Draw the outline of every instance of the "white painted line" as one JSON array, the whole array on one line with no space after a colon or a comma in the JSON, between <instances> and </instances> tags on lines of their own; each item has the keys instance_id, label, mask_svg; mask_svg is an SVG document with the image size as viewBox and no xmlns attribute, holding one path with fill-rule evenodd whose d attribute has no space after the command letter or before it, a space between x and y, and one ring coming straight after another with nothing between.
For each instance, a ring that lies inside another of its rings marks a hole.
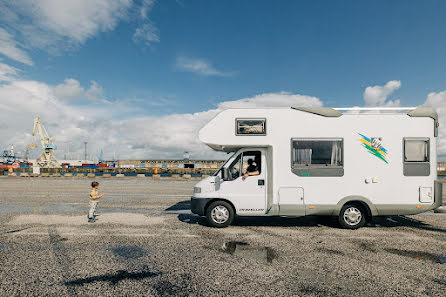
<instances>
[{"instance_id":1,"label":"white painted line","mask_svg":"<svg viewBox=\"0 0 446 297\"><path fill-rule=\"evenodd\" d=\"M35 198L64 197L85 197L88 201L88 196L84 195L74 194L49 194L51 195L45 194L0 194L0 198L31 197ZM155 197L184 197L189 198L193 195L191 194L188 195L184 194L134 194L130 193L118 194L111 194L105 193L106 197L130 197L128 198L137 197L148 197L146 198ZM29 202L36 202L34 201L19 201L20 203Z\"/></svg>"},{"instance_id":2,"label":"white painted line","mask_svg":"<svg viewBox=\"0 0 446 297\"><path fill-rule=\"evenodd\" d=\"M91 233L58 233L59 236L97 236L106 237L115 236L138 237L191 237L200 237L199 235L183 234L158 234L136 233L131 233L109 234L104 234L89 232ZM7 234L10 235L15 236L32 235L40 236L43 235L48 236L48 232L19 232L15 233Z\"/></svg>"}]
</instances>

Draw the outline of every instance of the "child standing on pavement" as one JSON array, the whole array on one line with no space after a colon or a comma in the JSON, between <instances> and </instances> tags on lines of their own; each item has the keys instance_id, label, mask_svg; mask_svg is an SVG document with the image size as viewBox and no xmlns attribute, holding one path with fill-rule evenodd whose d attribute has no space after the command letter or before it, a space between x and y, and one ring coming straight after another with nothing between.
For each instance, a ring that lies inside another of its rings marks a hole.
<instances>
[{"instance_id":1,"label":"child standing on pavement","mask_svg":"<svg viewBox=\"0 0 446 297\"><path fill-rule=\"evenodd\" d=\"M88 222L93 223L95 222L95 214L97 206L98 202L99 204L99 199L100 199L105 195L99 195L98 189L99 187L99 183L95 181L94 180L91 184L92 189L90 193L90 208L88 216Z\"/></svg>"}]
</instances>

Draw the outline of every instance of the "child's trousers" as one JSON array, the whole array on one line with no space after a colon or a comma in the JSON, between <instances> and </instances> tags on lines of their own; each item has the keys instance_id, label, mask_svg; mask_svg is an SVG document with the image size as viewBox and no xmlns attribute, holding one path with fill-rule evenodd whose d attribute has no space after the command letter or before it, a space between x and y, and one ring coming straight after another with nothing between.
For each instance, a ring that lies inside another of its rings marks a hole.
<instances>
[{"instance_id":1,"label":"child's trousers","mask_svg":"<svg viewBox=\"0 0 446 297\"><path fill-rule=\"evenodd\" d=\"M94 216L97 206L98 203L94 202L90 202L90 208L88 217L91 219L92 218L94 218Z\"/></svg>"}]
</instances>

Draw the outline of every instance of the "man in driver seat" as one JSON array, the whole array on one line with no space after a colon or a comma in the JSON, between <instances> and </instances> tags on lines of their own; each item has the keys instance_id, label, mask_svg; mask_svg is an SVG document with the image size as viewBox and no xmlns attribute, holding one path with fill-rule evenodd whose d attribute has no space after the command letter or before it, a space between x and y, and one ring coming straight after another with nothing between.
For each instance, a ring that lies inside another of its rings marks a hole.
<instances>
[{"instance_id":1,"label":"man in driver seat","mask_svg":"<svg viewBox=\"0 0 446 297\"><path fill-rule=\"evenodd\" d=\"M243 175L243 179L245 179L249 176L253 176L258 175L260 174L259 169L257 165L258 164L254 165L255 164L253 160L254 159L248 159L248 165L246 173Z\"/></svg>"}]
</instances>

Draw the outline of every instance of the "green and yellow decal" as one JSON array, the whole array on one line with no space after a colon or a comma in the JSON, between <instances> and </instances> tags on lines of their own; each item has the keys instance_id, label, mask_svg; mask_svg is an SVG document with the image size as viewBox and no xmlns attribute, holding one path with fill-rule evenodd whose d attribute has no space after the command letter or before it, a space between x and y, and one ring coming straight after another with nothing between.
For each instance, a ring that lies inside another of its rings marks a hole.
<instances>
[{"instance_id":1,"label":"green and yellow decal","mask_svg":"<svg viewBox=\"0 0 446 297\"><path fill-rule=\"evenodd\" d=\"M370 153L383 161L388 164L388 162L386 159L387 154L387 150L382 146L380 138L373 138L371 139L362 134L358 133L362 138L358 140L362 143L362 146L366 148L368 151Z\"/></svg>"}]
</instances>

